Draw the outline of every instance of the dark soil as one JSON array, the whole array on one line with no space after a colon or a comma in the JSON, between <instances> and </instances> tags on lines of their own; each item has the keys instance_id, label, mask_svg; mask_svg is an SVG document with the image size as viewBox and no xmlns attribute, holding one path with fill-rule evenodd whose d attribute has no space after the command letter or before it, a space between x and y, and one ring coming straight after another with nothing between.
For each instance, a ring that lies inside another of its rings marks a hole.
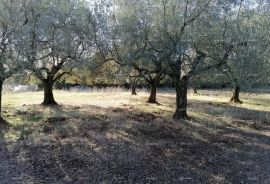
<instances>
[{"instance_id":1,"label":"dark soil","mask_svg":"<svg viewBox=\"0 0 270 184\"><path fill-rule=\"evenodd\" d=\"M261 123L256 121L258 128L250 126L251 118L245 126L245 121L238 118L238 122L231 125L209 126L208 122L201 121L194 118L190 121L177 121L149 113L139 112L131 108L126 107L114 109L105 109L87 106L89 107L81 107L78 114L78 109L70 107L63 107L60 117L50 117L29 133L23 140L10 142L4 141L4 134L13 128L7 128L1 133L0 152L0 184L33 183L76 183L80 184L87 183L136 183L201 184L208 183L259 184L270 184L270 130L270 123L265 121ZM208 104L207 108L215 107L215 104ZM202 109L202 113L208 109ZM251 129L243 129L244 126Z\"/></svg>"}]
</instances>

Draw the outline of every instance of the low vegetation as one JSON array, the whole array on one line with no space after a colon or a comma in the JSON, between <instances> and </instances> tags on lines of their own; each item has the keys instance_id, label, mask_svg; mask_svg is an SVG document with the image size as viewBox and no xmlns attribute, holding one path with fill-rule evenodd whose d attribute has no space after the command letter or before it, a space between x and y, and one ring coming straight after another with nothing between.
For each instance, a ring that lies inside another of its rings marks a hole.
<instances>
[{"instance_id":1,"label":"low vegetation","mask_svg":"<svg viewBox=\"0 0 270 184\"><path fill-rule=\"evenodd\" d=\"M169 91L164 92L160 91L158 97L160 104L147 104L148 92L139 92L137 96L131 96L129 92L110 91L96 92L78 92L56 91L55 98L59 101L59 106L46 107L39 105L43 93L6 93L3 104L3 114L9 125L1 134L0 158L1 164L0 170L1 175L0 182L5 183L8 176L9 183L167 183L268 183L270 179L269 175L270 151L270 107L268 102L269 94L263 93L259 94L247 93L242 95L243 104L235 104L229 103L230 95L227 91L212 91L200 90L198 95L189 94L189 112L192 116L192 120L176 120L171 117L175 107L174 100L174 93ZM31 102L25 103L25 97L31 96Z\"/></svg>"}]
</instances>

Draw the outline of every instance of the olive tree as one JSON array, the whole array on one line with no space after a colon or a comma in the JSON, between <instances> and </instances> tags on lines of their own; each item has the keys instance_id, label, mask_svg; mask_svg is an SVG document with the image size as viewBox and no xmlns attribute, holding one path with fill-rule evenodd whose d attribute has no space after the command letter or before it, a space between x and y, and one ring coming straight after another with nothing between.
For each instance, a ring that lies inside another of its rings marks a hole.
<instances>
[{"instance_id":1,"label":"olive tree","mask_svg":"<svg viewBox=\"0 0 270 184\"><path fill-rule=\"evenodd\" d=\"M223 20L217 27L221 26L223 28L222 35L222 39L216 41L216 47L212 49L213 58L218 60L223 60L223 64L220 70L226 75L234 89L233 94L230 101L236 103L242 103L239 96L241 88L252 84L254 81L259 80L264 73L263 71L264 63L263 59L258 51L261 46L260 40L258 32L261 28L258 24L256 20L263 20L262 18L256 10L256 2L239 1L238 8L232 8L236 5L230 3L226 3L227 7L222 14L221 20ZM224 58L224 52L227 55Z\"/></svg>"},{"instance_id":2,"label":"olive tree","mask_svg":"<svg viewBox=\"0 0 270 184\"><path fill-rule=\"evenodd\" d=\"M157 87L159 83L165 76L163 71L160 67L161 63L151 59L153 58L146 52L149 48L148 38L148 34L152 28L151 27L151 6L153 5L151 1L137 1L119 0L115 1L113 14L114 20L112 23L113 32L112 43L112 54L116 62L120 64L120 66L125 67L129 67L133 72L132 79L139 78L144 79L146 83L150 85L150 95L147 102L152 103L157 103L156 97Z\"/></svg>"},{"instance_id":3,"label":"olive tree","mask_svg":"<svg viewBox=\"0 0 270 184\"><path fill-rule=\"evenodd\" d=\"M56 81L66 74L69 74L74 67L89 55L89 47L85 42L84 34L81 30L84 26L88 17L85 12L86 12L85 4L79 1L71 1L59 0L60 1L45 0L37 1L35 0L25 1L23 8L25 13L24 16L24 20L25 24L21 27L21 38L17 47L21 52L23 54L25 67L29 70L43 83L44 91L44 96L43 105L53 105L57 104L53 95L53 86Z\"/></svg>"},{"instance_id":4,"label":"olive tree","mask_svg":"<svg viewBox=\"0 0 270 184\"><path fill-rule=\"evenodd\" d=\"M20 27L23 23L24 22L20 20L21 10L20 12L21 5L21 1L15 1L17 2L6 0L4 0L0 2L0 122L4 122L3 121L1 114L2 96L2 88L4 81L8 78L13 74L21 69L20 57L20 53L15 50L15 46L17 41L18 35L18 27Z\"/></svg>"},{"instance_id":5,"label":"olive tree","mask_svg":"<svg viewBox=\"0 0 270 184\"><path fill-rule=\"evenodd\" d=\"M202 39L199 37L195 39L199 40L193 40L192 35L198 19L202 16L206 17L207 16L206 12L212 1L198 1L194 2L186 1L161 0L154 2L151 8L152 14L151 32L149 34L149 48L148 53L152 56L153 60L161 63L161 67L166 74L172 78L176 91L176 110L173 116L177 119L188 118L187 111L187 88L190 77L194 75L199 67L205 62L207 55L195 42ZM202 33L196 31L196 34L201 36Z\"/></svg>"}]
</instances>

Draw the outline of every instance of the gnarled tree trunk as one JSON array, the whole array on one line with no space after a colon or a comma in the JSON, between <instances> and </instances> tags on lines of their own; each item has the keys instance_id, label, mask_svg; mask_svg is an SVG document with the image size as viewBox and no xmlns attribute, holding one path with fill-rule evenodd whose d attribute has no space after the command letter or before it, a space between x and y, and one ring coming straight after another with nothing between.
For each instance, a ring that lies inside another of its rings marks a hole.
<instances>
[{"instance_id":1,"label":"gnarled tree trunk","mask_svg":"<svg viewBox=\"0 0 270 184\"><path fill-rule=\"evenodd\" d=\"M193 89L193 93L194 95L198 95L198 91L197 88L194 87Z\"/></svg>"},{"instance_id":2,"label":"gnarled tree trunk","mask_svg":"<svg viewBox=\"0 0 270 184\"><path fill-rule=\"evenodd\" d=\"M153 84L150 84L150 95L148 99L148 103L157 103L156 99L157 87L155 83L151 83Z\"/></svg>"},{"instance_id":3,"label":"gnarled tree trunk","mask_svg":"<svg viewBox=\"0 0 270 184\"><path fill-rule=\"evenodd\" d=\"M187 93L188 77L184 77L181 79L180 80L180 76L176 76L174 79L175 86L176 90L176 110L174 114L174 118L177 119L187 119L189 118L187 114Z\"/></svg>"},{"instance_id":4,"label":"gnarled tree trunk","mask_svg":"<svg viewBox=\"0 0 270 184\"><path fill-rule=\"evenodd\" d=\"M230 102L235 103L243 103L240 99L240 87L237 85L236 84L234 91L233 90L233 95L230 100Z\"/></svg>"},{"instance_id":5,"label":"gnarled tree trunk","mask_svg":"<svg viewBox=\"0 0 270 184\"><path fill-rule=\"evenodd\" d=\"M48 106L53 105L57 105L57 104L54 98L53 91L53 86L54 82L53 77L48 77L48 78L43 80L42 83L43 81L44 91L44 99L42 105Z\"/></svg>"},{"instance_id":6,"label":"gnarled tree trunk","mask_svg":"<svg viewBox=\"0 0 270 184\"><path fill-rule=\"evenodd\" d=\"M131 94L133 95L137 95L136 89L136 85L135 84L131 84L131 91L132 89Z\"/></svg>"}]
</instances>

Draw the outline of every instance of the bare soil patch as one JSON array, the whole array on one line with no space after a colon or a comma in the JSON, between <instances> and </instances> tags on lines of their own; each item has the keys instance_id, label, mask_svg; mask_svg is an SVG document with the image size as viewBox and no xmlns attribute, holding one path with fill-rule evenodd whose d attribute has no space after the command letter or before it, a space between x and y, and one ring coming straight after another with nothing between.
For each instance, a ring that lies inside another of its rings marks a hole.
<instances>
[{"instance_id":1,"label":"bare soil patch","mask_svg":"<svg viewBox=\"0 0 270 184\"><path fill-rule=\"evenodd\" d=\"M232 107L228 104L217 104L208 102L192 100L189 105L192 121L176 121L171 118L162 115L162 107L151 106L152 110L146 111L140 110L141 106L131 105L124 105L107 108L89 105L73 106L63 105L59 108L45 108L38 105L26 105L15 109L8 113L26 123L10 126L1 133L0 152L1 172L0 183L144 183L225 183L243 183L251 184L255 183L266 184L270 183L270 124L267 120L268 112L257 111L266 116L257 116L255 110L236 107ZM17 139L9 138L16 135ZM146 104L144 108L150 108Z\"/></svg>"}]
</instances>

